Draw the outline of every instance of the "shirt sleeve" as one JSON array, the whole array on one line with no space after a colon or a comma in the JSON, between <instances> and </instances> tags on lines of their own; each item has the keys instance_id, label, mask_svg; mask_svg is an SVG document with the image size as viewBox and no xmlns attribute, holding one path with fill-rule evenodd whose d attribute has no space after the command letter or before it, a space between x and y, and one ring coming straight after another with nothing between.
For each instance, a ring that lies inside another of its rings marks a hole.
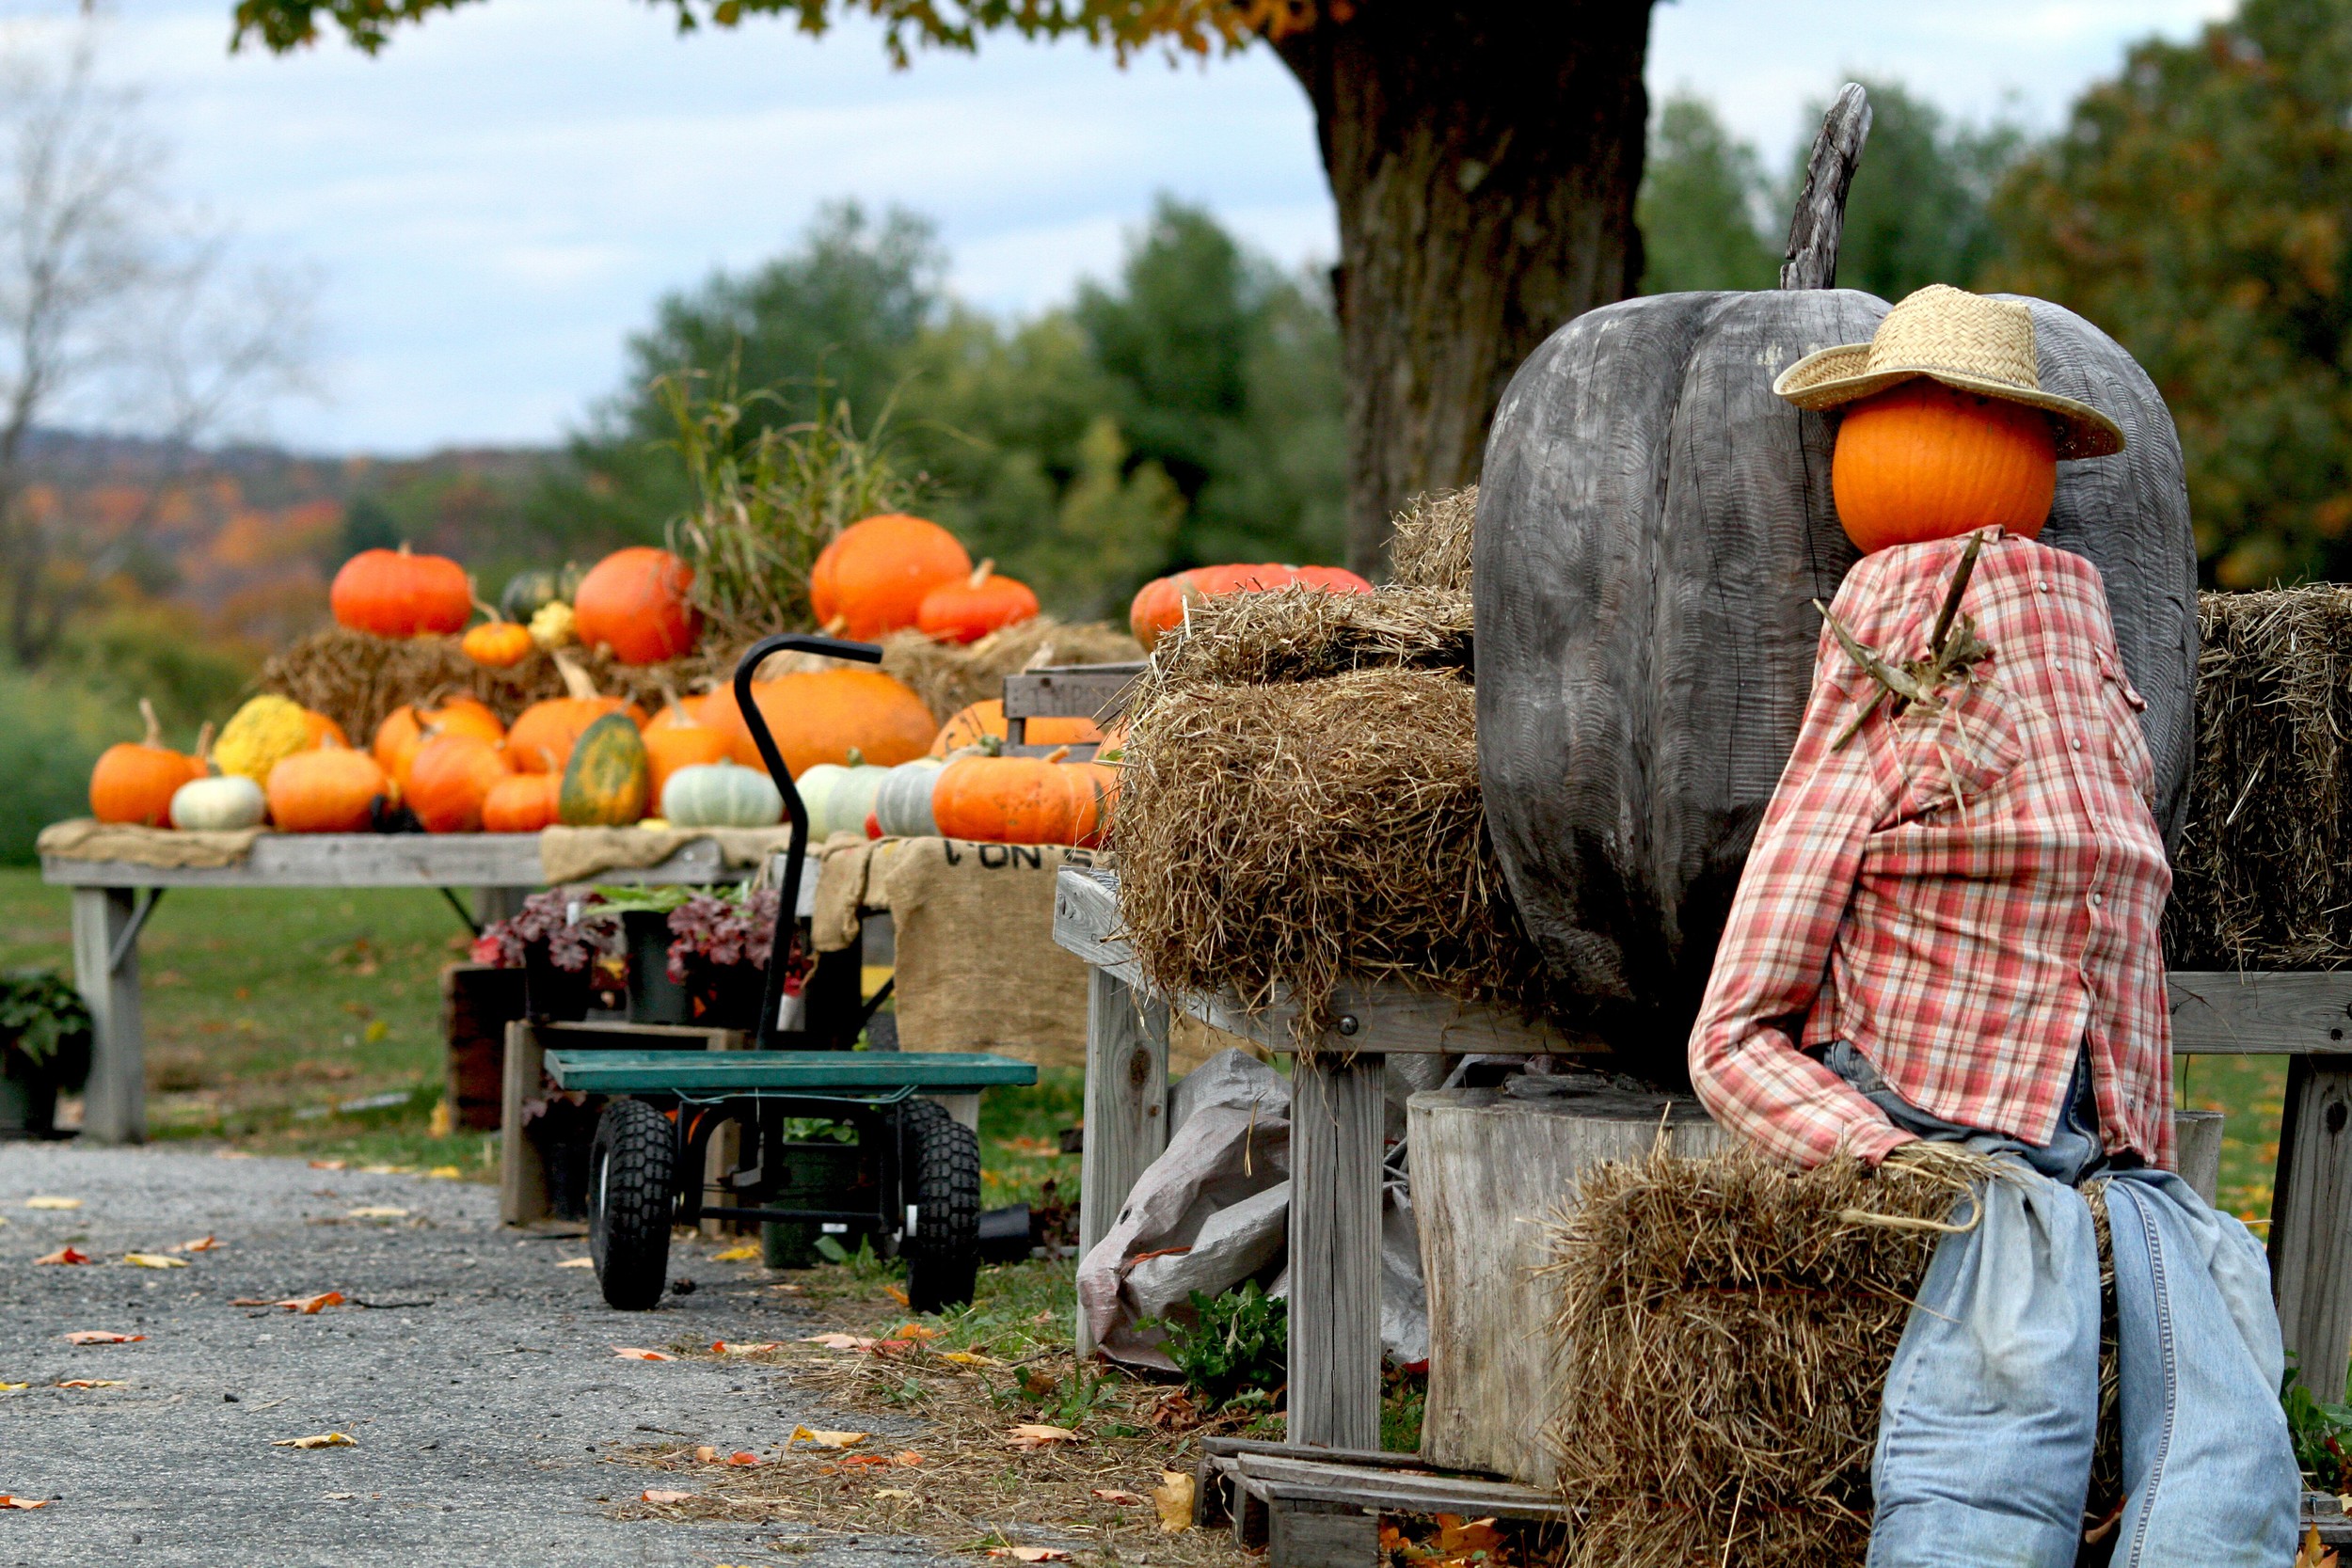
<instances>
[{"instance_id":1,"label":"shirt sleeve","mask_svg":"<svg viewBox=\"0 0 2352 1568\"><path fill-rule=\"evenodd\" d=\"M1765 814L1738 888L1689 1045L1689 1068L1697 1095L1716 1120L1783 1160L1809 1168L1845 1151L1875 1164L1894 1148L1913 1140L1847 1082L1800 1048L1803 1024L1823 984L1834 944L1855 885L1867 839L1892 801L1870 755L1887 727L1883 708L1840 748L1834 743L1852 721L1863 692L1877 690L1825 632L1798 742Z\"/></svg>"}]
</instances>

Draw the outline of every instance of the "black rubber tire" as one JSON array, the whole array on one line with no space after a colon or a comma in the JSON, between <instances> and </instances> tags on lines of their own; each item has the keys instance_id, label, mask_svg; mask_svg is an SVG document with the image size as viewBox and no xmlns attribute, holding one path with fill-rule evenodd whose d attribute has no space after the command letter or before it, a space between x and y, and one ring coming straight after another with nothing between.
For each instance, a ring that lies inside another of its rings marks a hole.
<instances>
[{"instance_id":1,"label":"black rubber tire","mask_svg":"<svg viewBox=\"0 0 2352 1568\"><path fill-rule=\"evenodd\" d=\"M978 1221L980 1198L980 1156L977 1136L934 1101L910 1101L900 1110L903 1201L916 1211L915 1224L906 1228L899 1254L908 1261L908 1303L914 1311L938 1312L972 1300L978 1263Z\"/></svg>"},{"instance_id":2,"label":"black rubber tire","mask_svg":"<svg viewBox=\"0 0 2352 1568\"><path fill-rule=\"evenodd\" d=\"M647 1310L658 1305L665 1288L674 1201L673 1178L675 1157L675 1128L658 1109L642 1100L619 1099L608 1103L596 1126L589 1164L589 1242L598 1283L609 1305L622 1310Z\"/></svg>"}]
</instances>

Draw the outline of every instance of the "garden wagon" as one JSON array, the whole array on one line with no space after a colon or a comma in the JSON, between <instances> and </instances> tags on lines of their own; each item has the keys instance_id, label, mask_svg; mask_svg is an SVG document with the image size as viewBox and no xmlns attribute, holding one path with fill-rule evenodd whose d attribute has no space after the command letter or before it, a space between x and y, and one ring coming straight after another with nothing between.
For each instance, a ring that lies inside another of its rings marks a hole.
<instances>
[{"instance_id":1,"label":"garden wagon","mask_svg":"<svg viewBox=\"0 0 2352 1568\"><path fill-rule=\"evenodd\" d=\"M751 689L754 673L770 655L787 649L877 663L878 646L789 633L766 639L746 652L733 677L739 710L784 800L792 825L776 932L754 1049L735 1053L664 1050L666 1031L648 1030L647 1049L551 1050L545 1056L546 1074L561 1089L609 1096L591 1146L587 1192L591 1251L601 1291L612 1307L638 1311L657 1305L664 1288L672 1227L715 1216L798 1232L874 1238L907 1261L910 1306L934 1311L970 1299L979 1256L980 1164L977 1134L927 1095L972 1095L986 1087L1035 1084L1034 1066L991 1053L846 1051L863 1019L822 1017L786 1004L810 818ZM703 1176L713 1137L729 1124L739 1129L737 1156L719 1182L737 1204L707 1212ZM854 1143L797 1139L795 1122L818 1119L852 1132Z\"/></svg>"}]
</instances>

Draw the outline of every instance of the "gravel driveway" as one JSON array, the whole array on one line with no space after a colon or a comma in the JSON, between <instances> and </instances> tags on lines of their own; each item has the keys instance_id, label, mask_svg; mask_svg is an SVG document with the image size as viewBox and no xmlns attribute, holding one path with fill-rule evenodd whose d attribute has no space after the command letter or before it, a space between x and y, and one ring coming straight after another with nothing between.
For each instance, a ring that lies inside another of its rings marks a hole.
<instances>
[{"instance_id":1,"label":"gravel driveway","mask_svg":"<svg viewBox=\"0 0 2352 1568\"><path fill-rule=\"evenodd\" d=\"M937 1560L921 1544L871 1538L785 1544L775 1528L612 1521L597 1505L664 1481L602 1457L619 1447L675 1438L756 1449L785 1438L796 1423L841 1425L773 1375L701 1360L651 1364L616 1358L612 1347L786 1337L818 1327L812 1309L691 1243L673 1252L672 1275L700 1275L699 1287L650 1314L612 1313L597 1297L592 1271L557 1266L585 1254L584 1239L501 1230L492 1190L462 1182L312 1168L302 1161L224 1158L210 1152L0 1144L0 1383L29 1386L0 1397L0 1493L56 1500L35 1512L0 1510L0 1564L230 1565L682 1565L769 1561L775 1544L826 1568ZM120 1260L210 1234L223 1244L177 1269L149 1271ZM353 1302L311 1315L230 1305L235 1299L306 1296L332 1290ZM135 1343L73 1347L65 1336L88 1329L147 1337ZM334 1430L357 1444L305 1451L275 1443ZM34 1266L68 1242L95 1259L87 1266ZM72 1211L27 1206L42 1196L80 1198ZM61 1388L71 1379L120 1380L121 1387Z\"/></svg>"}]
</instances>

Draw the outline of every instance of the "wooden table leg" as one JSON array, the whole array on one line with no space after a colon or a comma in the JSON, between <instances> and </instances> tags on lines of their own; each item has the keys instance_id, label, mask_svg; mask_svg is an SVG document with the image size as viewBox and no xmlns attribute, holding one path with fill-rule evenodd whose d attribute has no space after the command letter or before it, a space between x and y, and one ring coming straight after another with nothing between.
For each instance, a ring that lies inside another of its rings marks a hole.
<instances>
[{"instance_id":1,"label":"wooden table leg","mask_svg":"<svg viewBox=\"0 0 2352 1568\"><path fill-rule=\"evenodd\" d=\"M83 1139L94 1143L133 1144L145 1140L143 1033L135 936L126 943L121 940L134 922L135 891L124 888L74 887L72 891L72 939L76 983L90 1011L94 1024L92 1066L85 1099ZM113 958L119 944L123 950L119 963Z\"/></svg>"},{"instance_id":2,"label":"wooden table leg","mask_svg":"<svg viewBox=\"0 0 2352 1568\"><path fill-rule=\"evenodd\" d=\"M1104 970L1092 969L1089 977L1087 1069L1081 1179L1080 1257L1090 1251L1114 1224L1137 1179L1167 1146L1168 1008L1165 1001L1137 996L1125 983ZM1079 1354L1093 1349L1081 1310L1077 1330Z\"/></svg>"},{"instance_id":3,"label":"wooden table leg","mask_svg":"<svg viewBox=\"0 0 2352 1568\"><path fill-rule=\"evenodd\" d=\"M472 903L476 924L485 927L495 922L510 918L519 911L524 901L533 890L521 887L486 886L474 888Z\"/></svg>"},{"instance_id":4,"label":"wooden table leg","mask_svg":"<svg viewBox=\"0 0 2352 1568\"><path fill-rule=\"evenodd\" d=\"M501 1120L501 1220L507 1225L526 1225L546 1218L551 1211L546 1171L537 1145L525 1134L523 1102L542 1092L544 1052L536 1030L525 1020L508 1023L502 1089Z\"/></svg>"},{"instance_id":5,"label":"wooden table leg","mask_svg":"<svg viewBox=\"0 0 2352 1568\"><path fill-rule=\"evenodd\" d=\"M2303 1383L2323 1402L2340 1402L2345 1394L2347 1357L2352 1355L2352 1054L2311 1054L2291 1058L2275 1181L2269 1245L2274 1289L2286 1350L2297 1357Z\"/></svg>"},{"instance_id":6,"label":"wooden table leg","mask_svg":"<svg viewBox=\"0 0 2352 1568\"><path fill-rule=\"evenodd\" d=\"M1381 1357L1379 1239L1384 1112L1382 1057L1366 1052L1344 1063L1327 1055L1298 1058L1292 1080L1293 1182L1289 1227L1289 1442L1341 1448L1378 1449Z\"/></svg>"}]
</instances>

